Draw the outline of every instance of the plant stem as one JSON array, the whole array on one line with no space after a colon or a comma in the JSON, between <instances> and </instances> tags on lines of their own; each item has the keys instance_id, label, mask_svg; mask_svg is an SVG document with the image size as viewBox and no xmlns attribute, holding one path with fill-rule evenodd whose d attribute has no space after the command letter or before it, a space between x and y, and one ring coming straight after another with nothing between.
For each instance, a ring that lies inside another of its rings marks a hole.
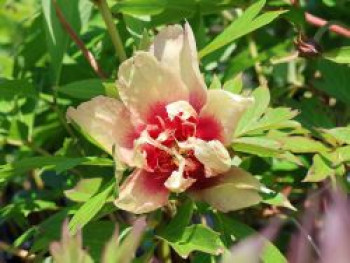
<instances>
[{"instance_id":1,"label":"plant stem","mask_svg":"<svg viewBox=\"0 0 350 263\"><path fill-rule=\"evenodd\" d=\"M15 248L8 244L2 241L0 241L0 250L5 251L14 255L15 255L20 258L26 261L26 262L34 259L36 257L34 256L36 255L32 254L26 250L22 249Z\"/></svg>"},{"instance_id":2,"label":"plant stem","mask_svg":"<svg viewBox=\"0 0 350 263\"><path fill-rule=\"evenodd\" d=\"M119 58L121 62L127 59L127 58L123 45L120 35L114 23L112 14L110 10L106 1L107 0L97 0L96 3L98 5L99 9L107 27L110 36L115 49L116 54Z\"/></svg>"},{"instance_id":3,"label":"plant stem","mask_svg":"<svg viewBox=\"0 0 350 263\"><path fill-rule=\"evenodd\" d=\"M106 77L104 73L100 67L97 61L93 55L86 47L84 43L79 37L67 20L65 18L63 13L61 9L57 3L56 0L53 0L52 4L53 3L57 16L58 19L70 38L71 38L80 50L87 61L95 72L100 78L105 79Z\"/></svg>"},{"instance_id":4,"label":"plant stem","mask_svg":"<svg viewBox=\"0 0 350 263\"><path fill-rule=\"evenodd\" d=\"M261 65L257 60L254 64L254 67L258 78L259 84L261 87L265 87L268 88L268 82L266 78L263 73L263 69ZM253 60L256 60L258 57L259 56L256 44L252 36L253 35L248 35L248 44L250 53Z\"/></svg>"}]
</instances>

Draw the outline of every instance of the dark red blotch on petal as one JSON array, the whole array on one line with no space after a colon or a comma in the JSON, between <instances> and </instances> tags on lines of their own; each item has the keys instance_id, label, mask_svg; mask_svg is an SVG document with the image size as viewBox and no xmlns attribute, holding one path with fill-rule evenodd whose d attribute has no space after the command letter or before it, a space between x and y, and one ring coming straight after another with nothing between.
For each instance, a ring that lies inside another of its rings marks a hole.
<instances>
[{"instance_id":1,"label":"dark red blotch on petal","mask_svg":"<svg viewBox=\"0 0 350 263\"><path fill-rule=\"evenodd\" d=\"M196 132L196 137L206 141L215 140L223 141L222 134L223 128L221 124L213 117L209 116L204 116L206 117L200 117L198 120Z\"/></svg>"}]
</instances>

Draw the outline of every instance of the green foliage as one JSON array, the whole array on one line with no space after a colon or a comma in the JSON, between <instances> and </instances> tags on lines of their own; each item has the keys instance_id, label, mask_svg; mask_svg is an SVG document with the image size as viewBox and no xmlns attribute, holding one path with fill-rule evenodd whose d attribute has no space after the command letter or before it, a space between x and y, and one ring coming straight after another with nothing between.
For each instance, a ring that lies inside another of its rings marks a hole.
<instances>
[{"instance_id":1,"label":"green foliage","mask_svg":"<svg viewBox=\"0 0 350 263\"><path fill-rule=\"evenodd\" d=\"M267 263L287 262L289 242L294 231L290 224L305 211L304 201L311 190L323 197L323 187L342 185L346 192L350 191L348 176L350 164L350 46L348 39L321 27L320 55L315 58L297 56L294 43L300 32L309 40L314 38L317 28L305 21L305 10L320 17L350 25L350 10L348 1L300 1L300 7L291 7L286 1L244 0L138 0L106 1L113 15L111 23L118 31L122 45L129 58L138 50L148 50L156 34L166 25L188 21L194 32L199 52L201 72L210 90L221 89L236 94L254 97L254 102L237 124L230 147L232 166L238 166L252 174L261 184L253 189L250 184L244 181L217 186L218 190L231 192L237 206L250 202L247 192L253 191L252 202L260 204L250 208L223 214L204 203L191 200L184 194L172 194L168 205L140 219L116 208L113 202L118 196L120 183L126 180L132 171L118 162L118 153L113 152L113 159L91 138L66 120L66 110L101 95L119 99L117 76L120 62L98 5L102 1L78 0L0 0L0 226L6 235L2 240L3 255L9 260L17 260L17 251L26 252L37 262L146 262L153 260L169 263L180 261L179 256L190 262L221 262L223 253L227 253L232 246L254 236L259 236L264 244L260 260ZM268 224L268 216L276 214L287 222L278 237L271 241L261 237L260 230ZM97 74L94 69L98 65L103 74Z\"/></svg>"},{"instance_id":2,"label":"green foliage","mask_svg":"<svg viewBox=\"0 0 350 263\"><path fill-rule=\"evenodd\" d=\"M180 209L177 213L175 217L171 220L167 226L159 232L158 236L166 242L182 257L187 258L189 254L193 251L200 251L216 255L220 254L220 252L223 248L223 244L222 244L218 233L205 226L198 224L196 224L189 226L188 225L192 216L193 210L193 202L188 201L182 205Z\"/></svg>"},{"instance_id":3,"label":"green foliage","mask_svg":"<svg viewBox=\"0 0 350 263\"><path fill-rule=\"evenodd\" d=\"M275 19L286 11L273 11L265 13L259 16L258 15L261 10L265 4L266 0L260 0L247 9L243 15L232 22L230 26L229 26L209 44L200 51L200 56L203 57L220 48L253 31L271 22Z\"/></svg>"}]
</instances>

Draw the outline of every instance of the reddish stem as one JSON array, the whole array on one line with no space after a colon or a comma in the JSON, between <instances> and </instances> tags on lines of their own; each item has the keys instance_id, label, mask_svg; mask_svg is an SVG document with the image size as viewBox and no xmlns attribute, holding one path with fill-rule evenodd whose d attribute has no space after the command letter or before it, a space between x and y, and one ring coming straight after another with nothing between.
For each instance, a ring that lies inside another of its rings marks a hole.
<instances>
[{"instance_id":1,"label":"reddish stem","mask_svg":"<svg viewBox=\"0 0 350 263\"><path fill-rule=\"evenodd\" d=\"M328 24L329 22L326 20L318 17L307 12L305 12L305 17L306 21L310 24L318 27L322 27ZM340 35L345 37L350 38L350 29L347 28L339 25L331 25L329 28L329 30ZM290 0L291 4L295 6L299 6L299 1L297 0Z\"/></svg>"},{"instance_id":2,"label":"reddish stem","mask_svg":"<svg viewBox=\"0 0 350 263\"><path fill-rule=\"evenodd\" d=\"M87 49L83 41L82 41L74 30L65 18L63 13L56 1L57 0L52 0L52 2L54 6L56 14L62 26L73 41L78 47L81 51L83 55L86 59L92 68L95 72L100 78L105 79L106 77L104 73L100 67L98 63L91 52Z\"/></svg>"},{"instance_id":3,"label":"reddish stem","mask_svg":"<svg viewBox=\"0 0 350 263\"><path fill-rule=\"evenodd\" d=\"M306 12L305 15L306 21L310 24L314 25L318 27L322 27L326 25L329 22L323 19ZM338 25L331 25L329 28L332 32L337 33L337 34L345 37L350 38L350 30L342 26Z\"/></svg>"}]
</instances>

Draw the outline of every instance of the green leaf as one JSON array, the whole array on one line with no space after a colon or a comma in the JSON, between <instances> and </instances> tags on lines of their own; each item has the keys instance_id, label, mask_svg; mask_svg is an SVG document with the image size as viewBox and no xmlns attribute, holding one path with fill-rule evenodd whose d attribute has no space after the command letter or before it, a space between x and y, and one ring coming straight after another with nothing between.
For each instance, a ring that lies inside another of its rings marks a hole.
<instances>
[{"instance_id":1,"label":"green leaf","mask_svg":"<svg viewBox=\"0 0 350 263\"><path fill-rule=\"evenodd\" d=\"M319 182L324 180L330 176L334 176L335 175L335 171L331 166L331 165L330 161L326 159L326 158L319 154L316 154L313 158L313 163L309 170L307 175L304 179L303 181L306 182Z\"/></svg>"},{"instance_id":2,"label":"green leaf","mask_svg":"<svg viewBox=\"0 0 350 263\"><path fill-rule=\"evenodd\" d=\"M193 213L194 205L193 200L189 199L180 206L175 216L166 227L161 230L158 235L163 238L165 239L169 239L176 238L180 237L182 233L189 223Z\"/></svg>"},{"instance_id":3,"label":"green leaf","mask_svg":"<svg viewBox=\"0 0 350 263\"><path fill-rule=\"evenodd\" d=\"M337 127L339 128L327 129L329 130L324 129L322 130L325 134L330 136L334 138L339 144L350 144L350 127Z\"/></svg>"},{"instance_id":4,"label":"green leaf","mask_svg":"<svg viewBox=\"0 0 350 263\"><path fill-rule=\"evenodd\" d=\"M290 137L280 138L279 140L282 144L282 148L285 150L296 153L316 153L325 152L329 150L324 144L318 141L314 140L310 138L298 136L292 136L294 137Z\"/></svg>"},{"instance_id":5,"label":"green leaf","mask_svg":"<svg viewBox=\"0 0 350 263\"><path fill-rule=\"evenodd\" d=\"M166 7L167 3L167 0L126 0L122 1L119 1L113 6L112 11L116 13L122 13L132 15L154 15L163 12Z\"/></svg>"},{"instance_id":6,"label":"green leaf","mask_svg":"<svg viewBox=\"0 0 350 263\"><path fill-rule=\"evenodd\" d=\"M63 209L55 214L49 217L42 222L37 226L37 230L35 234L35 241L32 247L31 246L31 251L35 253L48 247L49 243L54 240L58 240L60 236L60 231L63 221L72 213L73 213L76 207L68 207Z\"/></svg>"},{"instance_id":7,"label":"green leaf","mask_svg":"<svg viewBox=\"0 0 350 263\"><path fill-rule=\"evenodd\" d=\"M199 56L203 57L224 46L253 31L271 22L275 19L280 15L287 11L270 11L263 14L257 17L258 14L262 9L265 4L266 0L261 0L249 7L240 17L235 20L220 34L210 43L200 51Z\"/></svg>"},{"instance_id":8,"label":"green leaf","mask_svg":"<svg viewBox=\"0 0 350 263\"><path fill-rule=\"evenodd\" d=\"M293 206L285 195L281 193L275 193L269 189L267 189L268 191L268 196L265 196L262 202L273 206L284 207L290 209L294 211L297 211L297 209Z\"/></svg>"},{"instance_id":9,"label":"green leaf","mask_svg":"<svg viewBox=\"0 0 350 263\"><path fill-rule=\"evenodd\" d=\"M250 227L244 224L239 221L222 214L223 213L216 213L214 219L218 230L223 236L226 241L226 246L232 245L232 236L240 240L254 234L260 234ZM276 246L270 241L263 237L265 243L263 252L261 256L262 262L267 263L287 263L287 260Z\"/></svg>"},{"instance_id":10,"label":"green leaf","mask_svg":"<svg viewBox=\"0 0 350 263\"><path fill-rule=\"evenodd\" d=\"M114 183L110 182L105 188L105 189L91 198L86 202L76 211L69 224L69 228L72 233L76 233L77 230L83 228L87 223L91 221L94 217L102 208L103 207L114 188Z\"/></svg>"},{"instance_id":11,"label":"green leaf","mask_svg":"<svg viewBox=\"0 0 350 263\"><path fill-rule=\"evenodd\" d=\"M181 256L185 258L193 251L200 251L205 252L211 254L219 254L222 250L223 245L220 240L219 234L215 232L207 227L202 225L197 225L187 226L192 216L193 208L193 203L191 200L187 200L183 205L179 207L179 211L171 222L163 229L158 233L159 238L163 239L165 241Z\"/></svg>"},{"instance_id":12,"label":"green leaf","mask_svg":"<svg viewBox=\"0 0 350 263\"><path fill-rule=\"evenodd\" d=\"M88 80L83 80L67 84L58 88L58 92L69 96L70 97L85 100L93 98L97 96L102 95L112 97L118 97L118 93L114 82L103 82L99 79L86 79Z\"/></svg>"},{"instance_id":13,"label":"green leaf","mask_svg":"<svg viewBox=\"0 0 350 263\"><path fill-rule=\"evenodd\" d=\"M93 195L97 193L101 186L103 182L103 178L101 177L97 177L95 178L84 178L79 181L75 187L69 190L64 191L65 196L69 199L76 202L85 202L90 199Z\"/></svg>"},{"instance_id":14,"label":"green leaf","mask_svg":"<svg viewBox=\"0 0 350 263\"><path fill-rule=\"evenodd\" d=\"M263 157L267 157L276 156L280 154L281 152L281 143L273 139L268 138L264 137L242 137L233 140L232 148L236 151L241 152L252 154Z\"/></svg>"},{"instance_id":15,"label":"green leaf","mask_svg":"<svg viewBox=\"0 0 350 263\"><path fill-rule=\"evenodd\" d=\"M297 111L294 111L288 108L272 108L274 109L269 108L261 119L252 124L247 128L245 129L245 133L254 133L272 129L292 128L299 127L301 126L296 122L290 122L291 119L295 117L298 113Z\"/></svg>"},{"instance_id":16,"label":"green leaf","mask_svg":"<svg viewBox=\"0 0 350 263\"><path fill-rule=\"evenodd\" d=\"M190 253L194 251L199 251L215 255L221 254L223 250L223 245L221 241L218 233L203 225L193 225L186 228L181 237L175 241L170 241L169 243L178 254L186 259Z\"/></svg>"},{"instance_id":17,"label":"green leaf","mask_svg":"<svg viewBox=\"0 0 350 263\"><path fill-rule=\"evenodd\" d=\"M326 60L319 60L318 63L318 67L321 76L314 81L313 84L316 88L327 93L328 95L333 97L341 101L347 105L350 103L350 90L348 87L350 80L350 68L346 65L337 64Z\"/></svg>"},{"instance_id":18,"label":"green leaf","mask_svg":"<svg viewBox=\"0 0 350 263\"><path fill-rule=\"evenodd\" d=\"M344 46L331 51L327 52L323 54L323 57L334 62L342 64L350 64L350 46Z\"/></svg>"},{"instance_id":19,"label":"green leaf","mask_svg":"<svg viewBox=\"0 0 350 263\"><path fill-rule=\"evenodd\" d=\"M88 248L89 253L94 260L94 262L101 262L101 257L103 253L106 243L114 237L113 232L118 226L113 222L105 220L97 221L88 223L82 230L83 236L83 243L84 247ZM124 234L124 231L127 232L131 229L122 225L119 230L120 230L120 234ZM119 242L118 238L113 240L115 242ZM113 248L116 249L116 247Z\"/></svg>"},{"instance_id":20,"label":"green leaf","mask_svg":"<svg viewBox=\"0 0 350 263\"><path fill-rule=\"evenodd\" d=\"M30 82L24 79L18 80L4 80L0 79L0 100L14 100L15 98L30 97L34 99L36 99L38 95L38 94L33 85L29 83Z\"/></svg>"},{"instance_id":21,"label":"green leaf","mask_svg":"<svg viewBox=\"0 0 350 263\"><path fill-rule=\"evenodd\" d=\"M240 73L232 79L225 82L223 86L223 89L232 93L236 94L240 94L243 88L243 75L244 74Z\"/></svg>"},{"instance_id":22,"label":"green leaf","mask_svg":"<svg viewBox=\"0 0 350 263\"><path fill-rule=\"evenodd\" d=\"M272 46L266 47L263 48L265 49L259 48L258 53L258 57L252 58L250 51L248 47L230 59L229 64L227 68L224 73L225 75L225 79L229 78L249 68L254 66L258 62L263 62L269 60L277 59L277 61L279 57L284 57L288 55L288 51L292 43L290 39L284 41Z\"/></svg>"},{"instance_id":23,"label":"green leaf","mask_svg":"<svg viewBox=\"0 0 350 263\"><path fill-rule=\"evenodd\" d=\"M221 82L218 76L216 75L214 75L211 83L209 87L210 91L212 89L221 89Z\"/></svg>"},{"instance_id":24,"label":"green leaf","mask_svg":"<svg viewBox=\"0 0 350 263\"><path fill-rule=\"evenodd\" d=\"M55 156L47 156L43 157L34 157L24 158L18 161L8 164L0 166L0 180L10 176L23 174L27 171L38 168L44 168L50 170L54 170L58 173L68 170L75 167L79 165L106 166L113 166L113 162L111 159L95 157L81 157L79 158Z\"/></svg>"},{"instance_id":25,"label":"green leaf","mask_svg":"<svg viewBox=\"0 0 350 263\"><path fill-rule=\"evenodd\" d=\"M41 2L43 15L44 15L44 26L46 34L47 45L50 55L55 83L59 82L62 66L64 55L66 53L70 39L67 33L62 26L57 16L53 2L53 1L42 0ZM82 5L87 2L87 0L71 1L60 0L56 0L57 4L61 10L64 17L67 22L71 25L75 32L79 34L82 23L87 22L89 13L89 9L91 9L92 5Z\"/></svg>"},{"instance_id":26,"label":"green leaf","mask_svg":"<svg viewBox=\"0 0 350 263\"><path fill-rule=\"evenodd\" d=\"M252 95L254 98L254 105L249 108L248 109L243 115L239 121L237 126L235 130L235 137L238 137L249 131L250 127L260 118L267 109L270 102L270 94L268 89L264 87L260 87L256 89L255 89Z\"/></svg>"},{"instance_id":27,"label":"green leaf","mask_svg":"<svg viewBox=\"0 0 350 263\"><path fill-rule=\"evenodd\" d=\"M335 150L332 154L335 161L334 160L334 165L338 165L342 163L349 163L350 161L350 146L346 146L344 147L340 147Z\"/></svg>"}]
</instances>

